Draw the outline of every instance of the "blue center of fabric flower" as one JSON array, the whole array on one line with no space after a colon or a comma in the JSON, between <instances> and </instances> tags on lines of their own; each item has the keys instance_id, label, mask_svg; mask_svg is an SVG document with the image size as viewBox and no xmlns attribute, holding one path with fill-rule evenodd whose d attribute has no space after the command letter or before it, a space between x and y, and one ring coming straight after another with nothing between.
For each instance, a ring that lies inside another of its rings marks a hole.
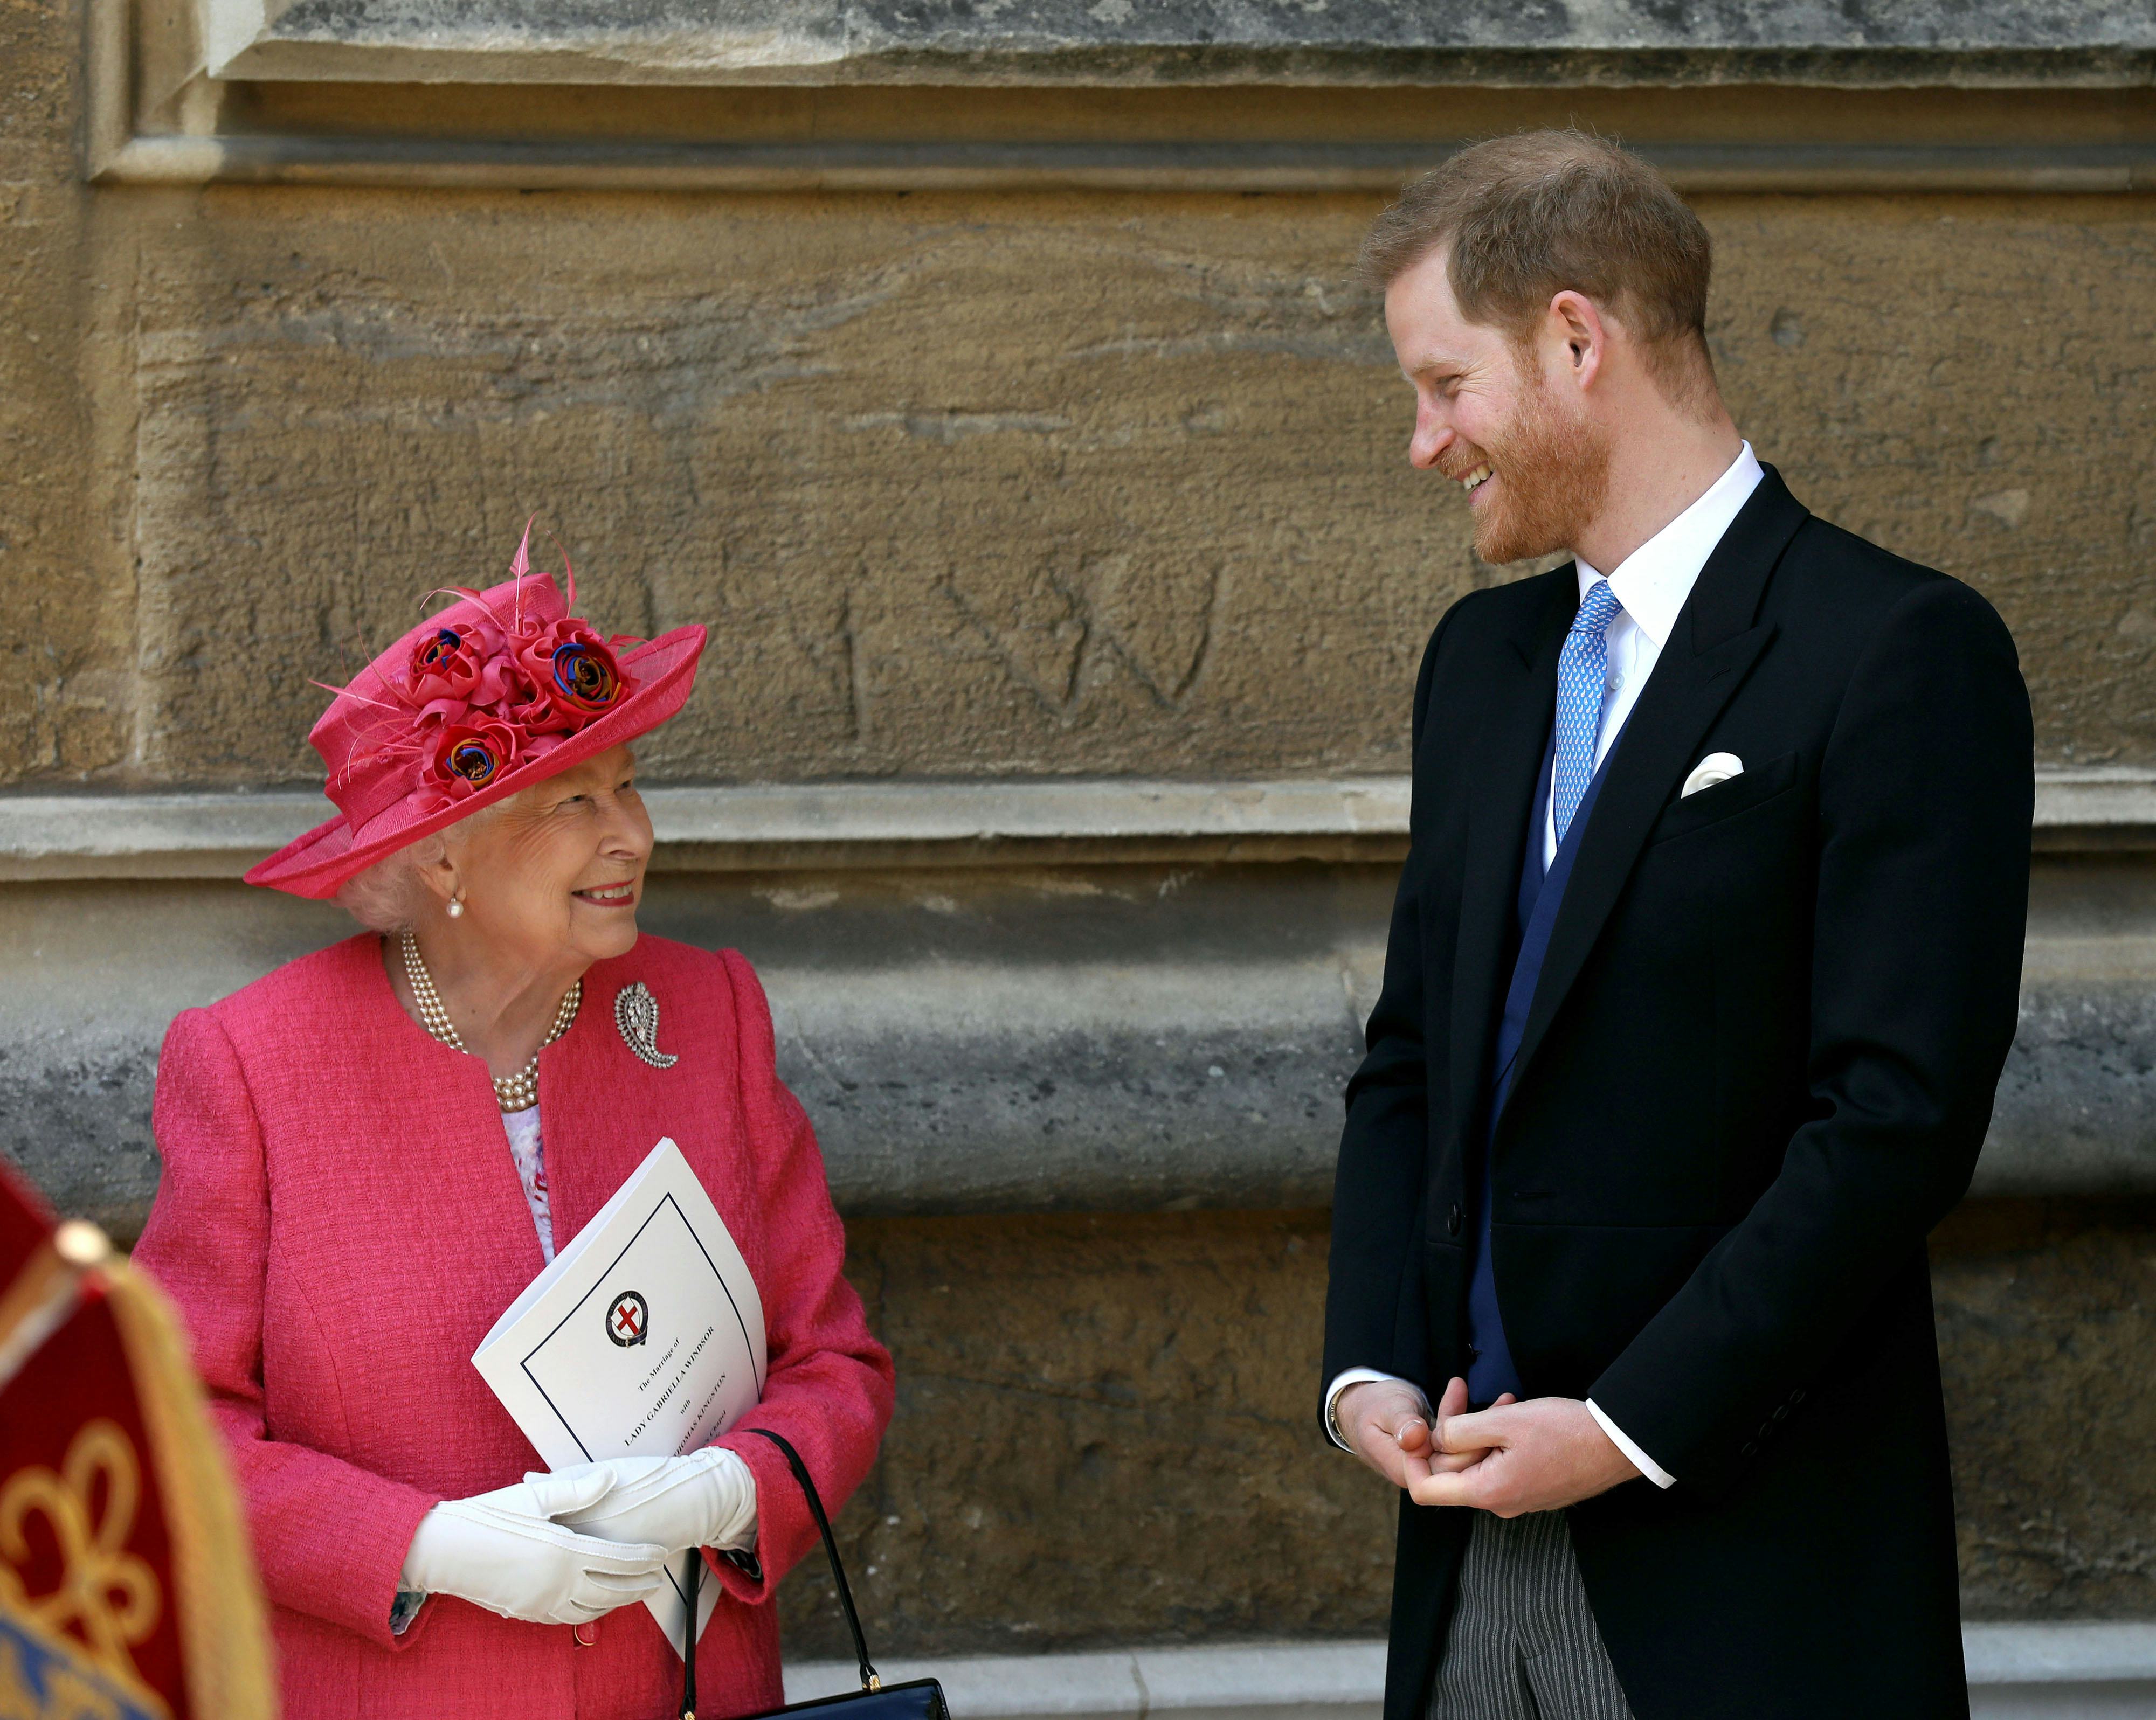
<instances>
[{"instance_id":1,"label":"blue center of fabric flower","mask_svg":"<svg viewBox=\"0 0 2156 1720\"><path fill-rule=\"evenodd\" d=\"M552 673L557 689L564 696L582 707L603 706L612 702L619 687L613 666L581 643L569 642L558 648L552 657Z\"/></svg>"},{"instance_id":2,"label":"blue center of fabric flower","mask_svg":"<svg viewBox=\"0 0 2156 1720\"><path fill-rule=\"evenodd\" d=\"M425 666L433 667L455 653L462 643L461 637L454 629L444 628L439 631L434 639L422 653L421 661Z\"/></svg>"}]
</instances>

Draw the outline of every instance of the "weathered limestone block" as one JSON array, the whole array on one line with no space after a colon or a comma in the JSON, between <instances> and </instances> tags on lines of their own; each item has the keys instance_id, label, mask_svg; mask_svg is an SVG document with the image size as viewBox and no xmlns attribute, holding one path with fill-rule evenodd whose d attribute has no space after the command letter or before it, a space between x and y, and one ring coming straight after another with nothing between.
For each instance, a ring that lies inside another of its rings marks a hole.
<instances>
[{"instance_id":1,"label":"weathered limestone block","mask_svg":"<svg viewBox=\"0 0 2156 1720\"><path fill-rule=\"evenodd\" d=\"M1964 1616L1976 1619L2156 1616L2156 1201L2014 1201L1971 1204L1949 1221L1933 1241L1933 1271L1959 1513Z\"/></svg>"},{"instance_id":2,"label":"weathered limestone block","mask_svg":"<svg viewBox=\"0 0 2156 1720\"><path fill-rule=\"evenodd\" d=\"M1322 1441L1315 1417L1327 1245L1322 1213L855 1221L849 1271L898 1364L900 1407L880 1466L839 1523L875 1644L891 1655L1011 1651L1244 1636L1381 1636L1390 1580L1393 1508L1381 1485ZM1964 1613L1972 1619L2156 1616L2156 1207L1980 1200L1964 1207L1933 1239L1934 1279L1960 1521ZM844 1648L828 1585L813 1564L790 1579L783 1601L790 1653L837 1656Z\"/></svg>"},{"instance_id":3,"label":"weathered limestone block","mask_svg":"<svg viewBox=\"0 0 2156 1720\"><path fill-rule=\"evenodd\" d=\"M1324 1215L870 1221L852 1226L850 1272L899 1367L899 1409L880 1465L840 1523L856 1588L884 1652L989 1652L1241 1636L1368 1636L1382 1632L1391 1569L1391 1506L1381 1485L1322 1441L1315 1414L1326 1246ZM838 1653L842 1630L821 1573L804 1565L783 1603L789 1654Z\"/></svg>"},{"instance_id":4,"label":"weathered limestone block","mask_svg":"<svg viewBox=\"0 0 2156 1720\"><path fill-rule=\"evenodd\" d=\"M94 306L103 327L89 480L125 484L133 562L95 542L98 592L135 644L126 678L57 642L82 613L79 576L58 550L28 567L13 615L44 615L38 712L69 709L81 743L59 745L49 716L0 730L0 780L106 775L208 785L307 780L317 689L412 618L420 591L495 576L532 508L570 544L594 612L625 632L706 620L716 631L704 685L651 761L677 780L1044 772L1272 773L1399 768L1414 664L1431 624L1460 591L1510 572L1475 565L1458 499L1404 463L1408 406L1372 307L1342 284L1372 202L1355 197L506 196L241 190L102 202ZM1820 512L1979 584L2020 637L2046 761L2156 758L2156 719L2145 697L2156 620L2148 570L2156 471L2107 453L2149 439L2156 223L2135 200L1706 198L1721 251L1712 338L1738 419ZM56 375L35 383L38 424L85 409ZM58 507L33 485L10 488L8 508Z\"/></svg>"},{"instance_id":5,"label":"weathered limestone block","mask_svg":"<svg viewBox=\"0 0 2156 1720\"><path fill-rule=\"evenodd\" d=\"M64 8L8 3L0 11L0 786L34 772L72 776L111 769L124 759L131 716L125 671L131 658L132 591L107 584L85 552L97 528L87 504L100 453L84 388L84 298L88 191L76 182L74 111L79 88L79 33Z\"/></svg>"}]
</instances>

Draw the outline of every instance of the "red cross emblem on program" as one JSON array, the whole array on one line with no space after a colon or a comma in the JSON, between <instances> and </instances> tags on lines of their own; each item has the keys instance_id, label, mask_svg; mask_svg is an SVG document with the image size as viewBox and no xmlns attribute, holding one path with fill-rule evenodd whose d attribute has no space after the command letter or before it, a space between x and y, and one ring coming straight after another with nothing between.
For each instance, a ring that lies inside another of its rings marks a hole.
<instances>
[{"instance_id":1,"label":"red cross emblem on program","mask_svg":"<svg viewBox=\"0 0 2156 1720\"><path fill-rule=\"evenodd\" d=\"M617 1295L608 1308L607 1330L610 1340L618 1346L624 1347L644 1344L648 1338L649 1312L644 1298L637 1292L627 1291Z\"/></svg>"}]
</instances>

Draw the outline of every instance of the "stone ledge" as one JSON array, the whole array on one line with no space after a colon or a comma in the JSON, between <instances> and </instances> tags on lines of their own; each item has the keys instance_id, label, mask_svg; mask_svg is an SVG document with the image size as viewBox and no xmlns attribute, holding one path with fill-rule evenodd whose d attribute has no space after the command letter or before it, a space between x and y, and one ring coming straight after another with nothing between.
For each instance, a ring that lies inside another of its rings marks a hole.
<instances>
[{"instance_id":1,"label":"stone ledge","mask_svg":"<svg viewBox=\"0 0 2156 1720\"><path fill-rule=\"evenodd\" d=\"M1235 0L1152 0L1140 8L1052 0L986 8L960 0L859 0L841 8L795 0L634 0L539 6L514 0L199 0L198 13L210 75L223 79L735 84L1363 82L1981 84L2147 84L2156 54L2156 24L2144 7L2110 0L2055 0L2046 5L1975 8L1929 0L1847 0L1841 5L1733 0L1675 8L1645 0L1585 0L1568 7L1489 8L1466 0L1338 0L1323 8Z\"/></svg>"},{"instance_id":2,"label":"stone ledge","mask_svg":"<svg viewBox=\"0 0 2156 1720\"><path fill-rule=\"evenodd\" d=\"M1401 853L1407 828L1407 778L1373 777L1253 782L1182 782L1121 779L654 787L645 791L659 841L654 872L706 872L1075 860L1384 858ZM0 796L0 883L74 878L232 878L325 816L331 805L310 790Z\"/></svg>"},{"instance_id":3,"label":"stone ledge","mask_svg":"<svg viewBox=\"0 0 2156 1720\"><path fill-rule=\"evenodd\" d=\"M848 1215L1312 1208L1328 1200L1344 1087L1381 975L1389 880L1386 868L1128 868L1052 874L792 875L657 881L649 904L649 929L706 947L741 947L755 963L773 1004L781 1074L814 1119L834 1197ZM130 1236L141 1226L158 1173L148 1124L159 1040L178 1009L210 1001L350 929L335 909L223 885L114 883L69 886L64 914L40 890L0 891L0 944L11 978L0 1005L0 1142L63 1208ZM2029 978L1974 1191L1979 1195L2124 1196L2156 1190L2156 936L2056 937L2051 930L2091 909L2078 898L2046 903L2029 940Z\"/></svg>"},{"instance_id":4,"label":"stone ledge","mask_svg":"<svg viewBox=\"0 0 2156 1720\"><path fill-rule=\"evenodd\" d=\"M1311 1207L1328 1199L1344 1084L1380 982L1394 870L1405 835L1404 781L1227 785L1080 781L654 791L663 843L643 922L654 934L746 951L762 974L777 1017L781 1072L816 1121L834 1195L850 1215ZM243 866L318 814L323 802L297 793L214 796L44 796L0 801L0 878L69 880L65 891L0 886L0 949L11 982L0 1001L0 1141L62 1206L130 1236L140 1226L157 1175L148 1122L158 1040L178 1009L208 1001L351 929L336 909L233 884ZM2156 1187L2156 867L2081 863L2041 863L2026 948L2020 1020L1974 1185L1978 1195L2123 1195ZM2115 770L2046 780L2038 832L2087 845L2148 837L2147 776Z\"/></svg>"},{"instance_id":5,"label":"stone ledge","mask_svg":"<svg viewBox=\"0 0 2156 1720\"><path fill-rule=\"evenodd\" d=\"M2079 1683L2137 1687L2136 1694L2156 1699L2156 1622L2082 1622L1964 1625L1964 1651L1972 1690Z\"/></svg>"},{"instance_id":6,"label":"stone ledge","mask_svg":"<svg viewBox=\"0 0 2156 1720\"><path fill-rule=\"evenodd\" d=\"M648 189L749 193L912 190L1367 193L1388 196L1455 146L1303 142L1038 143L957 141L938 143L626 143L591 140L532 143L272 134L203 136L149 134L131 136L94 165L97 183L391 186L431 189ZM1811 143L1645 145L1639 147L1686 194L2143 193L2156 188L2156 149L2145 145L1859 146Z\"/></svg>"},{"instance_id":7,"label":"stone ledge","mask_svg":"<svg viewBox=\"0 0 2156 1720\"><path fill-rule=\"evenodd\" d=\"M1010 1720L1051 1716L1060 1720L1113 1720L1172 1712L1179 1720L1223 1720L1262 1716L1270 1720L1373 1720L1382 1709L1384 1656L1382 1641L1152 1648L1122 1651L879 1662L885 1683L932 1676L942 1681L955 1720ZM2156 1623L1972 1624L1963 1626L1974 1720L2080 1720L2083 1716L2147 1714L2156 1700ZM786 1697L790 1703L844 1693L859 1687L850 1662L809 1662L786 1668Z\"/></svg>"},{"instance_id":8,"label":"stone ledge","mask_svg":"<svg viewBox=\"0 0 2156 1720\"><path fill-rule=\"evenodd\" d=\"M653 869L661 873L1168 860L1392 859L1404 851L1409 791L1404 776L1245 782L1112 779L655 787L646 794L660 843ZM0 883L77 878L230 878L320 819L328 803L308 790L277 790L255 793L87 793L0 796ZM2033 841L2043 850L2156 848L2156 770L2108 767L2039 774Z\"/></svg>"}]
</instances>

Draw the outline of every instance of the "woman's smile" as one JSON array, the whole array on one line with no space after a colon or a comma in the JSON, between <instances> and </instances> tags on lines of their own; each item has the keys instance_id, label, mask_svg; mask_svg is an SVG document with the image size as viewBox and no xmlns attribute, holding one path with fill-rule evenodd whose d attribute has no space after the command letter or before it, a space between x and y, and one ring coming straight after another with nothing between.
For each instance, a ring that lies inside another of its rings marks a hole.
<instances>
[{"instance_id":1,"label":"woman's smile","mask_svg":"<svg viewBox=\"0 0 2156 1720\"><path fill-rule=\"evenodd\" d=\"M580 900L592 904L608 908L635 907L639 890L635 882L631 880L614 884L588 887L573 891L572 895Z\"/></svg>"}]
</instances>

